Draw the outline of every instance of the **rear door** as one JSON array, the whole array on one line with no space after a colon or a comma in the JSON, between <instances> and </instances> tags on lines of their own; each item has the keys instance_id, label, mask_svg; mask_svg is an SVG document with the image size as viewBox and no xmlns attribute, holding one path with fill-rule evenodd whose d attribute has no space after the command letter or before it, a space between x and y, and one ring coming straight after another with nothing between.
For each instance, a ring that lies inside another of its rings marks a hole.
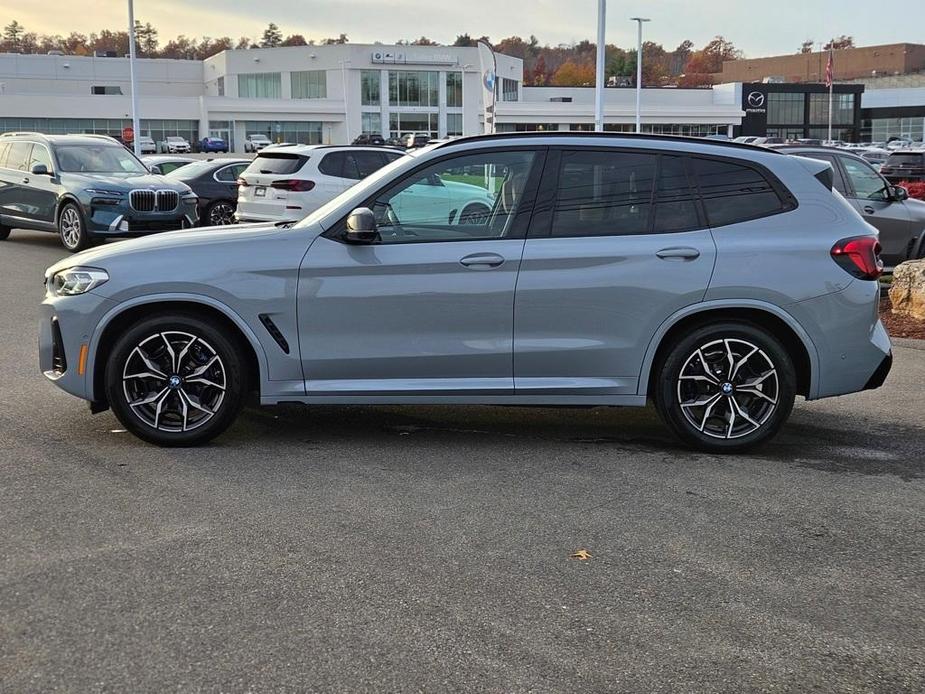
<instances>
[{"instance_id":1,"label":"rear door","mask_svg":"<svg viewBox=\"0 0 925 694\"><path fill-rule=\"evenodd\" d=\"M716 253L685 158L654 150L582 149L551 151L525 248L515 299L514 376L517 395L637 395L641 367L646 348L661 323L679 309L702 300L710 279Z\"/></svg>"},{"instance_id":2,"label":"rear door","mask_svg":"<svg viewBox=\"0 0 925 694\"><path fill-rule=\"evenodd\" d=\"M907 257L911 240L921 231L903 202L893 199L890 195L888 182L868 164L853 157L836 155L842 167L849 190L847 197L866 221L878 229L882 248L882 256L886 265L893 266L904 261Z\"/></svg>"},{"instance_id":3,"label":"rear door","mask_svg":"<svg viewBox=\"0 0 925 694\"><path fill-rule=\"evenodd\" d=\"M14 141L9 143L3 163L2 172L2 188L0 188L0 210L14 225L17 221L26 222L33 216L29 214L29 208L31 204L27 199L26 186L28 182L27 167L31 157L32 143L23 141Z\"/></svg>"}]
</instances>

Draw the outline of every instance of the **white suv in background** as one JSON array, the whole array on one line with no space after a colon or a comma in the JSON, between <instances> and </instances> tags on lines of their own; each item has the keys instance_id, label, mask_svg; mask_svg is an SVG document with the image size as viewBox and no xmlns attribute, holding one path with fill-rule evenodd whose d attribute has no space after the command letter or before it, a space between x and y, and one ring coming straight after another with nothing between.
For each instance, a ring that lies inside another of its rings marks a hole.
<instances>
[{"instance_id":1,"label":"white suv in background","mask_svg":"<svg viewBox=\"0 0 925 694\"><path fill-rule=\"evenodd\" d=\"M180 153L189 153L191 149L190 143L182 137L176 136L167 136L164 145L167 153L171 154Z\"/></svg>"},{"instance_id":2,"label":"white suv in background","mask_svg":"<svg viewBox=\"0 0 925 694\"><path fill-rule=\"evenodd\" d=\"M246 136L244 144L245 153L258 152L272 144L270 139L265 135L257 133L251 133Z\"/></svg>"},{"instance_id":3,"label":"white suv in background","mask_svg":"<svg viewBox=\"0 0 925 694\"><path fill-rule=\"evenodd\" d=\"M298 221L376 170L406 155L399 151L377 147L306 145L275 145L262 149L238 179L238 198L236 218L243 222L278 221Z\"/></svg>"}]
</instances>

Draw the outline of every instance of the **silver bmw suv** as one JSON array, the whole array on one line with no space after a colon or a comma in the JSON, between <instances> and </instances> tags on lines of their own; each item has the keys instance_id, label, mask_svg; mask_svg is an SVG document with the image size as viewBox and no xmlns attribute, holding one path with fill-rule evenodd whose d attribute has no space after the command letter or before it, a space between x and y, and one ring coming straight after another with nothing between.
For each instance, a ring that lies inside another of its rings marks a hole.
<instances>
[{"instance_id":1,"label":"silver bmw suv","mask_svg":"<svg viewBox=\"0 0 925 694\"><path fill-rule=\"evenodd\" d=\"M641 406L651 399L671 431L691 446L712 451L741 451L770 439L786 421L797 394L812 400L881 386L891 366L891 345L877 314L881 265L877 233L834 188L829 163L731 143L656 136L539 133L473 137L430 146L374 173L294 226L262 225L169 233L86 251L48 268L41 321L40 362L46 376L68 392L89 401L93 413L111 407L124 426L144 440L166 446L189 446L210 440L231 425L249 391L256 391L261 403L416 404L420 403L570 406ZM484 214L463 214L463 203L476 197L487 200Z\"/></svg>"}]
</instances>

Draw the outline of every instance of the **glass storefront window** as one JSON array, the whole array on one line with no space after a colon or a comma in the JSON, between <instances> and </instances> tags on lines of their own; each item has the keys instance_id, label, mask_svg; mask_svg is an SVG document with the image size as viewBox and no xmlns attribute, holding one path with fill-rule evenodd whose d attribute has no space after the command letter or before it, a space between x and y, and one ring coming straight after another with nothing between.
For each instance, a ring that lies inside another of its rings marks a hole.
<instances>
[{"instance_id":1,"label":"glass storefront window","mask_svg":"<svg viewBox=\"0 0 925 694\"><path fill-rule=\"evenodd\" d=\"M434 113L398 113L394 112L389 114L389 128L391 137L400 137L405 134L424 132L429 133L430 137L435 138L438 136L438 114Z\"/></svg>"},{"instance_id":2,"label":"glass storefront window","mask_svg":"<svg viewBox=\"0 0 925 694\"><path fill-rule=\"evenodd\" d=\"M892 118L877 118L865 120L863 130L864 140L876 142L885 142L892 138L898 138L921 142L925 136L925 116L919 116Z\"/></svg>"},{"instance_id":3,"label":"glass storefront window","mask_svg":"<svg viewBox=\"0 0 925 694\"><path fill-rule=\"evenodd\" d=\"M833 123L840 125L852 125L854 121L854 94L833 94ZM826 92L816 94L810 94L810 123L817 126L827 124L829 113L829 96Z\"/></svg>"},{"instance_id":4,"label":"glass storefront window","mask_svg":"<svg viewBox=\"0 0 925 694\"><path fill-rule=\"evenodd\" d=\"M462 72L446 72L446 107L463 107L462 94Z\"/></svg>"},{"instance_id":5,"label":"glass storefront window","mask_svg":"<svg viewBox=\"0 0 925 694\"><path fill-rule=\"evenodd\" d=\"M455 113L449 113L446 117L447 121L446 132L446 136L459 136L463 135L463 114Z\"/></svg>"},{"instance_id":6,"label":"glass storefront window","mask_svg":"<svg viewBox=\"0 0 925 694\"><path fill-rule=\"evenodd\" d=\"M390 105L394 107L438 107L439 73L434 71L389 71L389 95Z\"/></svg>"},{"instance_id":7,"label":"glass storefront window","mask_svg":"<svg viewBox=\"0 0 925 694\"><path fill-rule=\"evenodd\" d=\"M246 134L264 134L273 142L287 142L301 144L322 144L322 122L318 121L245 121L244 125Z\"/></svg>"},{"instance_id":8,"label":"glass storefront window","mask_svg":"<svg viewBox=\"0 0 925 694\"><path fill-rule=\"evenodd\" d=\"M559 123L496 123L496 132L524 132L547 131L559 131Z\"/></svg>"},{"instance_id":9,"label":"glass storefront window","mask_svg":"<svg viewBox=\"0 0 925 694\"><path fill-rule=\"evenodd\" d=\"M804 124L805 108L805 93L785 93L771 92L767 97L767 123L778 125L800 125Z\"/></svg>"},{"instance_id":10,"label":"glass storefront window","mask_svg":"<svg viewBox=\"0 0 925 694\"><path fill-rule=\"evenodd\" d=\"M291 72L291 98L296 99L306 99L327 98L326 81L327 73L323 70L315 70L313 71L301 71Z\"/></svg>"},{"instance_id":11,"label":"glass storefront window","mask_svg":"<svg viewBox=\"0 0 925 694\"><path fill-rule=\"evenodd\" d=\"M362 132L365 134L381 134L381 114L378 112L364 112L362 115Z\"/></svg>"},{"instance_id":12,"label":"glass storefront window","mask_svg":"<svg viewBox=\"0 0 925 694\"><path fill-rule=\"evenodd\" d=\"M361 70L361 105L376 106L380 105L380 71L376 70Z\"/></svg>"},{"instance_id":13,"label":"glass storefront window","mask_svg":"<svg viewBox=\"0 0 925 694\"><path fill-rule=\"evenodd\" d=\"M281 73L247 73L238 75L238 96L242 98L258 98L277 99L281 98Z\"/></svg>"},{"instance_id":14,"label":"glass storefront window","mask_svg":"<svg viewBox=\"0 0 925 694\"><path fill-rule=\"evenodd\" d=\"M48 134L101 134L121 138L122 128L132 126L131 118L122 118L108 119L104 118L90 119L66 118L0 118L0 132L21 131L38 132ZM141 119L140 125L142 134L151 137L157 142L162 142L168 136L180 136L192 143L199 139L199 121L183 119Z\"/></svg>"}]
</instances>

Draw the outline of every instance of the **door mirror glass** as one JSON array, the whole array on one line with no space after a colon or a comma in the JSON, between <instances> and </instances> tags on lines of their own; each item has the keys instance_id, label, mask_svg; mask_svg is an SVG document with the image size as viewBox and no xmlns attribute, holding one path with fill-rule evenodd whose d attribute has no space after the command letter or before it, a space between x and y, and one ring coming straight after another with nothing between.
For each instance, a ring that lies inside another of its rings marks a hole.
<instances>
[{"instance_id":1,"label":"door mirror glass","mask_svg":"<svg viewBox=\"0 0 925 694\"><path fill-rule=\"evenodd\" d=\"M161 175L162 171L159 165L155 164L153 164L149 166L150 173L154 174Z\"/></svg>"},{"instance_id":2,"label":"door mirror glass","mask_svg":"<svg viewBox=\"0 0 925 694\"><path fill-rule=\"evenodd\" d=\"M904 187L900 186L893 186L890 191L892 199L896 201L904 201L909 199L909 194L908 190Z\"/></svg>"},{"instance_id":3,"label":"door mirror glass","mask_svg":"<svg viewBox=\"0 0 925 694\"><path fill-rule=\"evenodd\" d=\"M48 168L45 164L41 163L37 163L32 166L31 171L32 175L48 175Z\"/></svg>"},{"instance_id":4,"label":"door mirror glass","mask_svg":"<svg viewBox=\"0 0 925 694\"><path fill-rule=\"evenodd\" d=\"M354 209L347 218L346 225L346 238L348 242L354 243L367 244L376 242L379 238L378 229L375 217L372 211L368 208L363 207Z\"/></svg>"}]
</instances>

